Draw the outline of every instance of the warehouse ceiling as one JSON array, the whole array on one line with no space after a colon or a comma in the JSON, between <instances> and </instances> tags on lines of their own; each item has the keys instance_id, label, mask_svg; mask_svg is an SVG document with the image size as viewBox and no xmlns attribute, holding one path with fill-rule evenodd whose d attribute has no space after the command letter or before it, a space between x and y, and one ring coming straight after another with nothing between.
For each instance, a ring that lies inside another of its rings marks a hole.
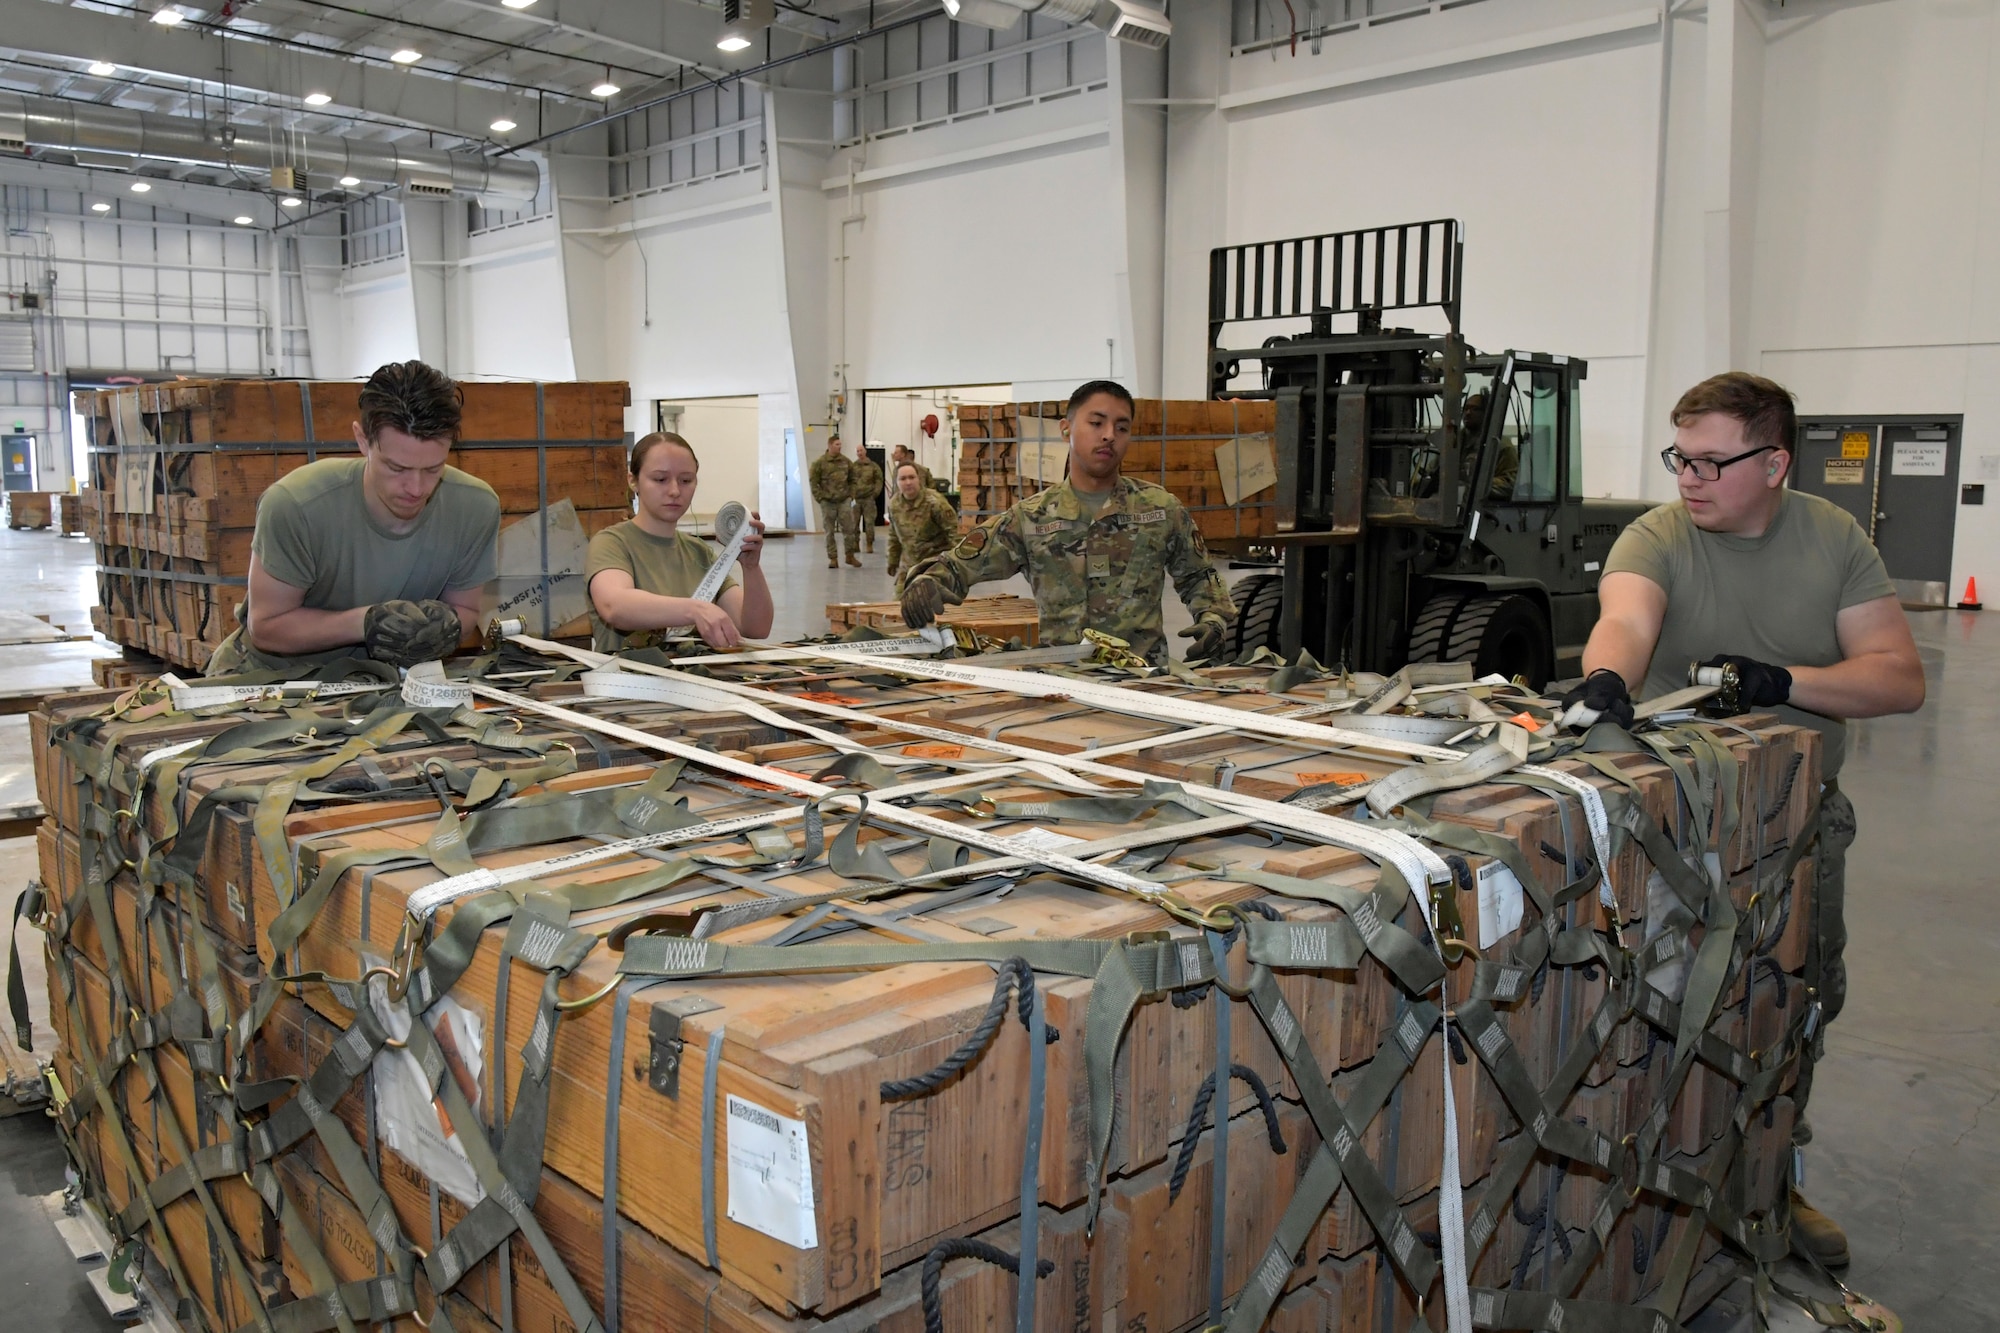
<instances>
[{"instance_id":1,"label":"warehouse ceiling","mask_svg":"<svg viewBox=\"0 0 2000 1333\"><path fill-rule=\"evenodd\" d=\"M531 0L518 9L493 0L397 0L386 14L369 11L366 0L225 0L222 4L99 0L0 0L0 90L99 103L238 126L376 139L419 137L436 148L504 147L583 124L688 83L720 78L814 45L865 20L871 9L840 0L782 4L767 38L731 55L716 49L725 22L719 5L680 0ZM876 22L935 7L932 0L876 8ZM163 8L183 16L170 26L155 19Z\"/></svg>"}]
</instances>

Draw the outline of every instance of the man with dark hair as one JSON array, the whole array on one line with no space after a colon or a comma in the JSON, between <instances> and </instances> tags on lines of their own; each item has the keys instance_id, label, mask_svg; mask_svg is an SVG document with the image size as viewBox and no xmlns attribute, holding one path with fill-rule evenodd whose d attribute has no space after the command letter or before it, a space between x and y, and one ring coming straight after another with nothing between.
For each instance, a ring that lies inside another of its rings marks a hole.
<instances>
[{"instance_id":1,"label":"man with dark hair","mask_svg":"<svg viewBox=\"0 0 2000 1333\"><path fill-rule=\"evenodd\" d=\"M872 554L875 548L875 528L880 519L884 496L885 479L882 469L868 452L869 448L880 448L880 442L870 442L868 446L858 449L850 465L849 487L864 550Z\"/></svg>"},{"instance_id":2,"label":"man with dark hair","mask_svg":"<svg viewBox=\"0 0 2000 1333\"><path fill-rule=\"evenodd\" d=\"M210 676L252 671L306 672L339 658L367 656L401 667L448 656L477 624L481 587L495 576L500 505L493 488L445 462L459 435L463 395L454 381L417 360L379 367L361 391L353 432L360 458L325 458L285 475L259 499L243 625L220 645L206 670Z\"/></svg>"},{"instance_id":3,"label":"man with dark hair","mask_svg":"<svg viewBox=\"0 0 2000 1333\"><path fill-rule=\"evenodd\" d=\"M856 551L858 535L856 506L853 501L851 461L844 456L841 438L837 432L830 436L825 453L811 464L809 475L811 494L819 505L826 528L827 555L830 569L839 568L840 550L844 547L846 563L852 566L860 566Z\"/></svg>"},{"instance_id":4,"label":"man with dark hair","mask_svg":"<svg viewBox=\"0 0 2000 1333\"><path fill-rule=\"evenodd\" d=\"M1121 461L1130 447L1135 401L1124 387L1109 381L1089 381L1072 394L1062 428L1070 443L1067 479L1023 500L966 534L953 549L913 567L902 594L903 619L913 628L931 624L946 603L960 603L973 585L1025 572L1038 602L1041 644L1076 644L1088 628L1119 638L1157 667L1168 658L1161 614L1164 577L1169 573L1196 622L1180 634L1193 639L1188 656L1205 660L1218 654L1236 610L1190 515L1174 496L1159 486L1120 476Z\"/></svg>"},{"instance_id":5,"label":"man with dark hair","mask_svg":"<svg viewBox=\"0 0 2000 1333\"><path fill-rule=\"evenodd\" d=\"M1649 698L1684 687L1690 663L1735 667L1742 709L1771 712L1820 731L1824 743L1816 845L1817 882L1807 972L1821 1012L1798 1074L1796 1143L1811 1140L1804 1113L1827 1026L1845 1001L1844 857L1856 833L1853 806L1837 787L1846 741L1845 720L1915 711L1925 701L1924 673L1904 614L1877 550L1848 513L1822 498L1785 487L1797 426L1791 394L1769 379L1734 371L1701 382L1683 395L1671 414L1676 440L1661 456L1678 480L1681 502L1652 509L1621 534L1607 559L1599 590L1600 616L1583 654L1586 677L1565 702L1630 724L1632 682ZM1838 1225L1793 1195L1793 1239L1831 1267L1848 1262L1847 1242Z\"/></svg>"}]
</instances>

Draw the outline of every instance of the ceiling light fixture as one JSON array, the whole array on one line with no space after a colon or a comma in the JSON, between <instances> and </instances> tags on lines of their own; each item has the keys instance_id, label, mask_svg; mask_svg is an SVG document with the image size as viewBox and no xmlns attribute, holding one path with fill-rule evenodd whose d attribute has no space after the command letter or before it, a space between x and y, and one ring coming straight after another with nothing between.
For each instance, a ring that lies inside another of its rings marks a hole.
<instances>
[{"instance_id":1,"label":"ceiling light fixture","mask_svg":"<svg viewBox=\"0 0 2000 1333\"><path fill-rule=\"evenodd\" d=\"M151 184L145 181L136 181L131 184L130 188L132 192L141 194L149 192L152 188Z\"/></svg>"},{"instance_id":2,"label":"ceiling light fixture","mask_svg":"<svg viewBox=\"0 0 2000 1333\"><path fill-rule=\"evenodd\" d=\"M239 215L232 220L235 224L241 226L248 226L253 224L253 219L247 215Z\"/></svg>"},{"instance_id":3,"label":"ceiling light fixture","mask_svg":"<svg viewBox=\"0 0 2000 1333\"><path fill-rule=\"evenodd\" d=\"M286 208L297 208L302 206L303 202L301 198L294 196L289 196L281 200L281 205Z\"/></svg>"},{"instance_id":4,"label":"ceiling light fixture","mask_svg":"<svg viewBox=\"0 0 2000 1333\"><path fill-rule=\"evenodd\" d=\"M503 117L492 122L489 128L492 132L503 134L510 132L517 128L516 121Z\"/></svg>"},{"instance_id":5,"label":"ceiling light fixture","mask_svg":"<svg viewBox=\"0 0 2000 1333\"><path fill-rule=\"evenodd\" d=\"M329 104L334 99L328 94L316 91L306 95L303 100L306 105L317 107Z\"/></svg>"},{"instance_id":6,"label":"ceiling light fixture","mask_svg":"<svg viewBox=\"0 0 2000 1333\"><path fill-rule=\"evenodd\" d=\"M732 33L724 36L717 43L718 49L725 52L734 53L748 48L751 44L748 38L739 34Z\"/></svg>"},{"instance_id":7,"label":"ceiling light fixture","mask_svg":"<svg viewBox=\"0 0 2000 1333\"><path fill-rule=\"evenodd\" d=\"M185 16L177 9L169 7L154 12L151 16L151 21L162 26L176 26L185 21Z\"/></svg>"},{"instance_id":8,"label":"ceiling light fixture","mask_svg":"<svg viewBox=\"0 0 2000 1333\"><path fill-rule=\"evenodd\" d=\"M534 4L536 0L501 0L503 7L519 10L527 8Z\"/></svg>"},{"instance_id":9,"label":"ceiling light fixture","mask_svg":"<svg viewBox=\"0 0 2000 1333\"><path fill-rule=\"evenodd\" d=\"M610 68L607 64L605 78L590 89L591 95L607 99L619 93L620 89L618 85L612 81Z\"/></svg>"},{"instance_id":10,"label":"ceiling light fixture","mask_svg":"<svg viewBox=\"0 0 2000 1333\"><path fill-rule=\"evenodd\" d=\"M338 178L338 184L344 188L353 188L361 183L360 178L352 175L347 175Z\"/></svg>"},{"instance_id":11,"label":"ceiling light fixture","mask_svg":"<svg viewBox=\"0 0 2000 1333\"><path fill-rule=\"evenodd\" d=\"M117 66L110 62L93 62L88 68L89 74L99 77L107 77L117 73Z\"/></svg>"},{"instance_id":12,"label":"ceiling light fixture","mask_svg":"<svg viewBox=\"0 0 2000 1333\"><path fill-rule=\"evenodd\" d=\"M389 58L392 62L407 65L416 63L423 58L422 53L408 48L403 48L392 53Z\"/></svg>"},{"instance_id":13,"label":"ceiling light fixture","mask_svg":"<svg viewBox=\"0 0 2000 1333\"><path fill-rule=\"evenodd\" d=\"M111 205L107 202L100 201L90 204L91 211L101 213L110 211Z\"/></svg>"},{"instance_id":14,"label":"ceiling light fixture","mask_svg":"<svg viewBox=\"0 0 2000 1333\"><path fill-rule=\"evenodd\" d=\"M724 26L716 47L722 51L732 53L748 48L757 34L767 31L775 20L776 9L775 0L723 0L722 6Z\"/></svg>"}]
</instances>

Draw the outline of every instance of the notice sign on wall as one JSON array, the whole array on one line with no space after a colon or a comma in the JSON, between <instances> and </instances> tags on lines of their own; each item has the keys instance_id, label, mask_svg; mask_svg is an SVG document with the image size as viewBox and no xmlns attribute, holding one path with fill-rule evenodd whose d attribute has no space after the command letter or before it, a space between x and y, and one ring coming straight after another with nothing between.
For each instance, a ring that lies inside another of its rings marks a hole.
<instances>
[{"instance_id":1,"label":"notice sign on wall","mask_svg":"<svg viewBox=\"0 0 2000 1333\"><path fill-rule=\"evenodd\" d=\"M1867 431L1849 431L1842 434L1842 458L1851 460L1856 459L1864 460L1869 457L1871 441L1871 433Z\"/></svg>"},{"instance_id":2,"label":"notice sign on wall","mask_svg":"<svg viewBox=\"0 0 2000 1333\"><path fill-rule=\"evenodd\" d=\"M1947 444L1942 441L1909 441L1895 443L1893 447L1891 473L1900 476L1946 476Z\"/></svg>"},{"instance_id":3,"label":"notice sign on wall","mask_svg":"<svg viewBox=\"0 0 2000 1333\"><path fill-rule=\"evenodd\" d=\"M1861 459L1827 459L1824 463L1823 483L1828 486L1845 485L1866 485L1866 461Z\"/></svg>"}]
</instances>

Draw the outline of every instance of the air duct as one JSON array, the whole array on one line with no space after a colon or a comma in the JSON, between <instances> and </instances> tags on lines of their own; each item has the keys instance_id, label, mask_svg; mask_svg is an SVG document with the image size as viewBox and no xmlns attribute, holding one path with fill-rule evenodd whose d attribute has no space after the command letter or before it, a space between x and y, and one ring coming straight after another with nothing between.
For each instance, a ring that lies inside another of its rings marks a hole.
<instances>
[{"instance_id":1,"label":"air duct","mask_svg":"<svg viewBox=\"0 0 2000 1333\"><path fill-rule=\"evenodd\" d=\"M290 132L267 139L252 131L99 104L0 92L0 146L122 156L239 169L261 175L280 167L311 173L316 178L356 177L365 187L408 187L427 195L456 194L494 201L525 202L533 199L540 185L540 169L534 162L517 158L494 159L410 145Z\"/></svg>"},{"instance_id":2,"label":"air duct","mask_svg":"<svg viewBox=\"0 0 2000 1333\"><path fill-rule=\"evenodd\" d=\"M1114 39L1156 48L1164 45L1171 33L1171 22L1163 12L1137 0L944 0L945 11L956 21L1000 31L1013 27L1023 13L1038 14L1075 24L1090 23Z\"/></svg>"}]
</instances>

